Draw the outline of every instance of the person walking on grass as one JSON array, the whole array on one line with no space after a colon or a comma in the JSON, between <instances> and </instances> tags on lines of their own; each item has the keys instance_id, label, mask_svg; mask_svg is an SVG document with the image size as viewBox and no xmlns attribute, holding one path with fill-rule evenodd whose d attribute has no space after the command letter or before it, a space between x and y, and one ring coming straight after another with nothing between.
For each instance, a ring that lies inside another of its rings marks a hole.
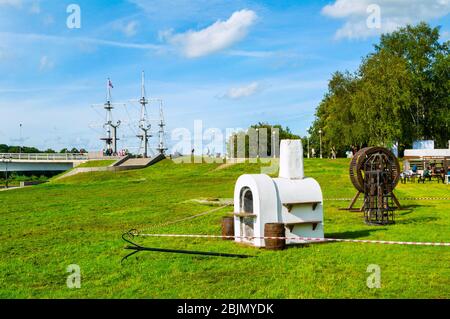
<instances>
[{"instance_id":1,"label":"person walking on grass","mask_svg":"<svg viewBox=\"0 0 450 319\"><path fill-rule=\"evenodd\" d=\"M331 147L331 159L336 159L336 151L334 147L335 146Z\"/></svg>"}]
</instances>

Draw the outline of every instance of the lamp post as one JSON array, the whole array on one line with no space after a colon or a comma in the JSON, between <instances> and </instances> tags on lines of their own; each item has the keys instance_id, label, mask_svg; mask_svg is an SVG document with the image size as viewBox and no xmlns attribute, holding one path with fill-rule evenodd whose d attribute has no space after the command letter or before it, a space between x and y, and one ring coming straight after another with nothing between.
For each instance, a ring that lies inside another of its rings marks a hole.
<instances>
[{"instance_id":1,"label":"lamp post","mask_svg":"<svg viewBox=\"0 0 450 319\"><path fill-rule=\"evenodd\" d=\"M4 154L2 157L2 163L4 163L5 167L5 187L7 190L8 186L8 163L12 161L11 158L12 157L6 157Z\"/></svg>"},{"instance_id":2,"label":"lamp post","mask_svg":"<svg viewBox=\"0 0 450 319\"><path fill-rule=\"evenodd\" d=\"M22 132L22 123L20 123L19 128L20 141L19 154L23 153L22 152L23 145Z\"/></svg>"},{"instance_id":3,"label":"lamp post","mask_svg":"<svg viewBox=\"0 0 450 319\"><path fill-rule=\"evenodd\" d=\"M322 155L322 135L323 131L320 129L319 128L319 132L320 146L320 156L321 160L323 158Z\"/></svg>"},{"instance_id":4,"label":"lamp post","mask_svg":"<svg viewBox=\"0 0 450 319\"><path fill-rule=\"evenodd\" d=\"M310 138L311 137L307 136L307 157L309 160L310 156Z\"/></svg>"}]
</instances>

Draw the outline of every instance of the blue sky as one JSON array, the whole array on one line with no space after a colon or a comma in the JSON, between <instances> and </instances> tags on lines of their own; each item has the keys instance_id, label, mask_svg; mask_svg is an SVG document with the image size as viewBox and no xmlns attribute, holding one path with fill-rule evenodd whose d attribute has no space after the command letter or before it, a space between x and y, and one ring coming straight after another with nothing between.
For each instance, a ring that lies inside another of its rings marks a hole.
<instances>
[{"instance_id":1,"label":"blue sky","mask_svg":"<svg viewBox=\"0 0 450 319\"><path fill-rule=\"evenodd\" d=\"M380 33L394 30L400 26L424 20L435 26L442 26L442 40L449 40L449 26L450 0L349 0L305 1L147 0L70 1L58 0L0 0L0 143L20 144L19 123L23 124L24 144L43 148L84 147L90 150L101 150L102 144L98 139L101 134L102 110L91 105L104 102L106 77L111 77L114 87L112 92L114 102L125 102L139 96L140 71L145 69L147 91L151 96L164 98L168 132L178 127L192 129L194 120L203 120L203 128L244 128L260 121L287 125L296 133L304 135L314 117L314 110L326 91L328 78L337 70L355 70L363 56L370 52ZM120 146L132 149L138 145L133 127L139 106L129 101L127 107L118 106L115 117L124 121L120 134L122 138ZM66 22L69 15L65 10L72 2L81 8L81 29L68 29ZM368 28L367 18L373 13L370 4L376 4L380 11L380 26ZM158 116L154 105L149 110L152 116Z\"/></svg>"}]
</instances>

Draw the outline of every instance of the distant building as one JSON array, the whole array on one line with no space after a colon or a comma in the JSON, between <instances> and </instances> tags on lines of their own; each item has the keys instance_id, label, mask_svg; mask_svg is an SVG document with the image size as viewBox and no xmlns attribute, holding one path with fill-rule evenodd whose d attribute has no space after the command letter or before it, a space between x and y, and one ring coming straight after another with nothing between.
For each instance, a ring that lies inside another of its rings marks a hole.
<instances>
[{"instance_id":1,"label":"distant building","mask_svg":"<svg viewBox=\"0 0 450 319\"><path fill-rule=\"evenodd\" d=\"M418 140L413 142L413 149L434 149L434 141L432 140Z\"/></svg>"},{"instance_id":2,"label":"distant building","mask_svg":"<svg viewBox=\"0 0 450 319\"><path fill-rule=\"evenodd\" d=\"M446 170L448 170L450 163L450 140L449 143L449 147L446 149L434 149L434 141L417 141L412 144L418 148L406 149L404 152L404 159L408 161L413 165L417 167L421 170L427 167L431 164L437 167L442 167Z\"/></svg>"},{"instance_id":3,"label":"distant building","mask_svg":"<svg viewBox=\"0 0 450 319\"><path fill-rule=\"evenodd\" d=\"M434 149L434 141L430 140L426 140L424 141L415 141L413 144L413 149L406 149L404 153L404 158L421 159L437 159L450 158L450 140L449 143L449 147L446 149Z\"/></svg>"}]
</instances>

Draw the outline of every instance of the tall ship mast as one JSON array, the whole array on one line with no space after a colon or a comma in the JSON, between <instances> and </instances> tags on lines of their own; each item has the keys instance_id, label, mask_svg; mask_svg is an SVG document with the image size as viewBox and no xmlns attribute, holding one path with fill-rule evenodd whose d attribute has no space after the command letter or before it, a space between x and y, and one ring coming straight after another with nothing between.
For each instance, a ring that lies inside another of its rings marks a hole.
<instances>
[{"instance_id":1,"label":"tall ship mast","mask_svg":"<svg viewBox=\"0 0 450 319\"><path fill-rule=\"evenodd\" d=\"M113 155L117 154L117 141L119 140L117 136L117 130L121 123L120 120L115 123L113 121L112 110L114 109L114 105L111 101L111 88L113 88L112 83L109 77L107 80L107 88L106 101L104 104L104 108L106 112L106 120L103 126L106 131L106 136L101 138L105 143L105 147L104 151L106 155Z\"/></svg>"},{"instance_id":2,"label":"tall ship mast","mask_svg":"<svg viewBox=\"0 0 450 319\"><path fill-rule=\"evenodd\" d=\"M141 77L141 83L140 98L129 101L140 104L138 127L138 132L134 127L130 127L133 131L133 135L139 139L140 145L137 154L145 158L152 157L156 150L158 155L164 155L168 148L166 147L165 130L166 125L163 112L163 100L160 98L147 98L145 83L145 74L142 70ZM132 119L126 107L128 105L121 103L112 103L111 90L113 86L109 77L107 80L106 101L102 104L93 104L92 106L102 107L106 112L106 118L103 127L105 131L105 135L99 139L105 143L103 151L104 155L118 155L117 141L119 141L118 134L118 129L123 121L119 120L115 122L113 119L113 110L116 105L123 105L127 111L129 119L136 124L136 118ZM151 121L155 120L155 126L159 127L158 132L158 138L155 148L149 146L151 136L150 132L151 126L148 114L147 105L158 102L159 104L159 119L152 119Z\"/></svg>"},{"instance_id":3,"label":"tall ship mast","mask_svg":"<svg viewBox=\"0 0 450 319\"><path fill-rule=\"evenodd\" d=\"M164 155L167 148L165 145L165 129L164 129L166 125L164 120L163 107L163 103L162 99L159 99L160 105L160 120L158 125L159 127L158 133L159 139L159 141L157 149L160 154Z\"/></svg>"},{"instance_id":4,"label":"tall ship mast","mask_svg":"<svg viewBox=\"0 0 450 319\"><path fill-rule=\"evenodd\" d=\"M145 74L142 70L141 81L141 97L139 101L141 105L140 117L139 124L139 128L142 132L136 136L141 140L140 150L143 149L143 157L146 158L148 157L148 149L149 139L152 135L149 134L151 126L148 122L146 105L150 102L146 97L145 86Z\"/></svg>"}]
</instances>

